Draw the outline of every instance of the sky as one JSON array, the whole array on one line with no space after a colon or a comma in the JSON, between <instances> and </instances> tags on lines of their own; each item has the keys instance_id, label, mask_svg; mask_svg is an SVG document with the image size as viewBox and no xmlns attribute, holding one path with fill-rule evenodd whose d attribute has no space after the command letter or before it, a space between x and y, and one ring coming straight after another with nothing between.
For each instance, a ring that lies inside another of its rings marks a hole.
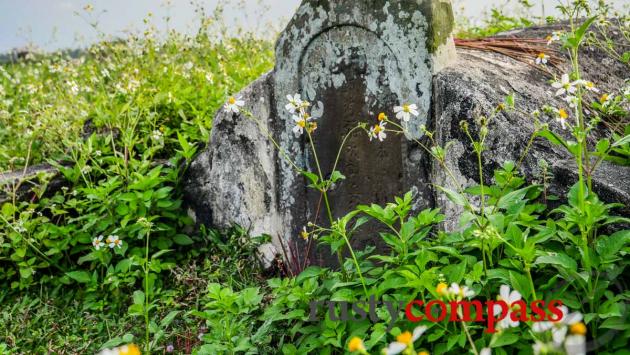
<instances>
[{"instance_id":1,"label":"sky","mask_svg":"<svg viewBox=\"0 0 630 355\"><path fill-rule=\"evenodd\" d=\"M125 37L129 31L138 31L143 28L143 21L149 12L153 13L152 21L159 30L174 29L181 32L193 33L196 27L195 19L200 18L195 14L196 4L202 5L209 15L219 2L224 4L224 21L231 28L241 27L255 32L263 36L272 36L284 26L299 4L300 0L169 0L170 4L163 0L0 0L0 53L4 53L16 48L22 48L29 44L48 51L65 48L82 48L98 39L97 31L90 24L98 23L98 30L110 37ZM504 5L511 0L454 0L455 8L460 10L463 4L463 14L474 21L482 18L482 14L493 6ZM553 11L554 0L530 0L535 6L536 12L541 13L542 3L547 4L546 14ZM630 5L630 0L611 0L618 7ZM89 14L82 9L89 4L95 9ZM171 18L167 24L165 17Z\"/></svg>"}]
</instances>

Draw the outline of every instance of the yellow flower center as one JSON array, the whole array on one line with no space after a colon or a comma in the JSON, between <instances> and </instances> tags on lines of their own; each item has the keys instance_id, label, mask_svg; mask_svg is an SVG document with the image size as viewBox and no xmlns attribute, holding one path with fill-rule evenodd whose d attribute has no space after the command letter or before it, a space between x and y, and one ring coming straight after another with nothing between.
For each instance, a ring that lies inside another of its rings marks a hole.
<instances>
[{"instance_id":1,"label":"yellow flower center","mask_svg":"<svg viewBox=\"0 0 630 355\"><path fill-rule=\"evenodd\" d=\"M306 240L307 240L309 235L307 231L303 230L300 234L303 239Z\"/></svg>"},{"instance_id":2,"label":"yellow flower center","mask_svg":"<svg viewBox=\"0 0 630 355\"><path fill-rule=\"evenodd\" d=\"M441 295L446 293L448 287L446 283L439 283L436 288L436 292Z\"/></svg>"},{"instance_id":3,"label":"yellow flower center","mask_svg":"<svg viewBox=\"0 0 630 355\"><path fill-rule=\"evenodd\" d=\"M379 134L382 130L381 126L379 125L375 125L373 129L374 133L375 134Z\"/></svg>"},{"instance_id":4,"label":"yellow flower center","mask_svg":"<svg viewBox=\"0 0 630 355\"><path fill-rule=\"evenodd\" d=\"M378 115L378 121L382 121L388 118L386 114L382 112Z\"/></svg>"},{"instance_id":5,"label":"yellow flower center","mask_svg":"<svg viewBox=\"0 0 630 355\"><path fill-rule=\"evenodd\" d=\"M546 54L544 53L540 53L538 56L539 59L544 59L546 58Z\"/></svg>"},{"instance_id":6,"label":"yellow flower center","mask_svg":"<svg viewBox=\"0 0 630 355\"><path fill-rule=\"evenodd\" d=\"M229 97L228 102L228 103L232 105L235 104L236 100L234 97Z\"/></svg>"},{"instance_id":7,"label":"yellow flower center","mask_svg":"<svg viewBox=\"0 0 630 355\"><path fill-rule=\"evenodd\" d=\"M570 332L573 334L586 335L587 329L584 323L580 322L573 324L570 327Z\"/></svg>"},{"instance_id":8,"label":"yellow flower center","mask_svg":"<svg viewBox=\"0 0 630 355\"><path fill-rule=\"evenodd\" d=\"M600 102L604 103L605 102L608 100L609 96L608 94L603 94L600 98Z\"/></svg>"},{"instance_id":9,"label":"yellow flower center","mask_svg":"<svg viewBox=\"0 0 630 355\"><path fill-rule=\"evenodd\" d=\"M348 350L351 352L365 350L363 343L361 339L357 337L353 337L350 341L348 345Z\"/></svg>"},{"instance_id":10,"label":"yellow flower center","mask_svg":"<svg viewBox=\"0 0 630 355\"><path fill-rule=\"evenodd\" d=\"M139 349L135 344L131 344L124 349L124 348L119 351L119 355L141 355L141 353Z\"/></svg>"},{"instance_id":11,"label":"yellow flower center","mask_svg":"<svg viewBox=\"0 0 630 355\"><path fill-rule=\"evenodd\" d=\"M113 241L114 243L114 244L118 245L122 242L120 241L122 240L118 239Z\"/></svg>"},{"instance_id":12,"label":"yellow flower center","mask_svg":"<svg viewBox=\"0 0 630 355\"><path fill-rule=\"evenodd\" d=\"M397 336L396 339L399 342L407 345L411 345L412 341L412 335L409 331L405 331L405 332Z\"/></svg>"},{"instance_id":13,"label":"yellow flower center","mask_svg":"<svg viewBox=\"0 0 630 355\"><path fill-rule=\"evenodd\" d=\"M417 355L430 355L430 353L426 351L422 351L417 353L419 354Z\"/></svg>"},{"instance_id":14,"label":"yellow flower center","mask_svg":"<svg viewBox=\"0 0 630 355\"><path fill-rule=\"evenodd\" d=\"M568 118L568 114L566 110L562 109L559 110L559 115L561 119L565 119Z\"/></svg>"},{"instance_id":15,"label":"yellow flower center","mask_svg":"<svg viewBox=\"0 0 630 355\"><path fill-rule=\"evenodd\" d=\"M594 88L594 83L589 81L587 82L586 83L586 87L589 88Z\"/></svg>"},{"instance_id":16,"label":"yellow flower center","mask_svg":"<svg viewBox=\"0 0 630 355\"><path fill-rule=\"evenodd\" d=\"M403 111L407 113L411 112L410 111L410 105L405 104L404 106L403 104Z\"/></svg>"},{"instance_id":17,"label":"yellow flower center","mask_svg":"<svg viewBox=\"0 0 630 355\"><path fill-rule=\"evenodd\" d=\"M550 35L549 34L546 38L547 41L549 41L553 39L554 38Z\"/></svg>"},{"instance_id":18,"label":"yellow flower center","mask_svg":"<svg viewBox=\"0 0 630 355\"><path fill-rule=\"evenodd\" d=\"M306 120L304 119L297 122L298 127L299 126L303 128L306 126Z\"/></svg>"}]
</instances>

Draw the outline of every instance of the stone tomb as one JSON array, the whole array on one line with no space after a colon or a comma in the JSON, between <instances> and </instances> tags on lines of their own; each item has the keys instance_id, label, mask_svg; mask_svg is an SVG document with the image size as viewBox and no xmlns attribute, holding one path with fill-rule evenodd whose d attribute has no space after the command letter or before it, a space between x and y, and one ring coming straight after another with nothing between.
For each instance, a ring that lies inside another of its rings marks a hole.
<instances>
[{"instance_id":1,"label":"stone tomb","mask_svg":"<svg viewBox=\"0 0 630 355\"><path fill-rule=\"evenodd\" d=\"M285 108L287 95L298 93L313 104L312 111L319 127L314 136L323 173L330 174L339 147L346 133L360 122L375 124L378 113L383 112L394 118L393 107L405 103L418 104L420 115L408 122L413 137L390 136L384 143L370 142L366 134L358 131L349 138L337 168L348 178L329 192L334 217L340 217L360 204L376 203L384 204L412 189L419 195L418 209L432 206L425 153L407 138L421 138L419 127L425 123L430 111L432 75L454 58L454 47L451 35L453 18L450 1L406 0L396 1L374 0L353 1L345 0L305 0L276 43L276 68L239 94L258 119L262 120L281 147L303 167L315 173L316 168L304 136L297 138L292 133L294 122ZM278 153L256 125L240 115L220 111L215 119L210 146L192 164L189 176L197 185L188 189L196 216L201 222L224 228L236 223L251 230L252 234L270 234L278 251L282 240L287 246L296 240L302 227L309 221L314 221L320 193L306 187L307 183ZM355 236L353 242L358 249L380 243L374 226L367 225ZM330 264L333 259L327 249L315 254L316 263ZM323 205L317 223L327 224Z\"/></svg>"}]
</instances>

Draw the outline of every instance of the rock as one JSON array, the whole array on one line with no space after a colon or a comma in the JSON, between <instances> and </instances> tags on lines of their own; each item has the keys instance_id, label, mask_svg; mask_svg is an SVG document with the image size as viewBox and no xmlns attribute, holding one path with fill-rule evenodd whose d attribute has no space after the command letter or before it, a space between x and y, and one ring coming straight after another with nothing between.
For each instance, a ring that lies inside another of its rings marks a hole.
<instances>
[{"instance_id":1,"label":"rock","mask_svg":"<svg viewBox=\"0 0 630 355\"><path fill-rule=\"evenodd\" d=\"M453 16L450 1L380 0L373 1L305 0L277 42L275 69L239 94L262 125L262 129L242 115L220 112L215 119L210 145L192 164L186 185L188 199L200 221L223 228L235 223L250 229L251 234L270 233L277 247L289 254L298 249L294 238L308 221L327 224L320 194L307 188L307 182L273 147L263 132L269 131L281 149L294 159L299 168L316 171L314 159L307 147L304 136L296 138L292 131L295 122L285 108L287 95L297 93L313 103L312 115L318 118L319 129L315 137L323 174L331 175L338 148L346 133L359 122L374 121L381 110L393 117L392 107L405 103L417 103L420 115L408 124L419 138L419 127L426 122L430 108L432 75L455 58L452 38ZM333 215L338 218L360 203L385 203L409 190L415 190L420 198L418 208L432 205L422 153L402 137L379 144L370 143L368 137L360 131L348 139L347 148L340 157L338 169L347 176L330 194ZM359 249L380 242L373 227L366 226L355 240ZM315 255L320 263L331 263L327 252Z\"/></svg>"},{"instance_id":2,"label":"rock","mask_svg":"<svg viewBox=\"0 0 630 355\"><path fill-rule=\"evenodd\" d=\"M21 170L9 172L0 172L0 206L6 202L10 202L13 198L13 191L17 186L17 191L15 191L15 201L30 200L36 198L36 194L33 190L34 185L47 184L46 193L49 194L52 192L57 191L65 185L65 179L61 175L57 169L47 164L29 166L26 170Z\"/></svg>"},{"instance_id":3,"label":"rock","mask_svg":"<svg viewBox=\"0 0 630 355\"><path fill-rule=\"evenodd\" d=\"M254 82L238 95L246 100L249 107L261 124L260 126L245 117L222 110L215 116L210 144L190 165L186 178L186 196L198 222L226 229L235 224L248 229L251 234L256 235L267 234L276 237L284 232L284 226L281 220L277 205L277 152L268 138L261 130L272 131L271 106L272 98L271 74L266 74Z\"/></svg>"},{"instance_id":4,"label":"rock","mask_svg":"<svg viewBox=\"0 0 630 355\"><path fill-rule=\"evenodd\" d=\"M535 129L532 112L547 104L568 109L566 102L555 96L555 91L549 84L550 77L535 67L499 54L458 48L458 58L456 62L436 75L433 81L433 111L431 127L436 130L437 143L443 146L450 141L454 142L447 154L447 164L461 185L468 186L480 183L476 157L469 140L460 128L460 121L466 121L476 136L475 118L481 115L487 115L499 105L505 96L514 93L517 111L501 112L490 124L483 164L484 175L488 177L507 160L518 161ZM573 158L564 148L552 145L545 138L536 138L520 170L531 181L540 174L539 160L548 161L554 177L551 182L550 192L563 197L571 186L577 182L577 177L569 163ZM613 61L605 66L600 65L605 55L600 51L585 47L580 56L583 77L596 83L602 92L612 93L622 87L629 73L627 65ZM594 176L594 189L604 201L627 203L629 195L630 168L604 164ZM436 206L441 207L447 216L447 229L455 228L461 209L453 204L442 194L436 193ZM552 31L561 30L563 26L548 26L514 31L505 35L529 38L543 38ZM431 170L431 179L435 184L452 189L457 185L435 163ZM563 129L553 118L542 116L539 120L550 125L551 129L568 139L569 131ZM570 64L566 59L557 71L558 76L569 71ZM594 132L594 136L603 136L609 131L602 125ZM593 95L591 101L598 98Z\"/></svg>"}]
</instances>

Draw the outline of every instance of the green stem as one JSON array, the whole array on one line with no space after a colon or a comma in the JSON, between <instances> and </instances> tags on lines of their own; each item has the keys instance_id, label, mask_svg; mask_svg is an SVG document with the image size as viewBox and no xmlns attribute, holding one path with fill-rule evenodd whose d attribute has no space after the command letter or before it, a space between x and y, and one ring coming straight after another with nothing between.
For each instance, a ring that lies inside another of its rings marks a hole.
<instances>
[{"instance_id":1,"label":"green stem","mask_svg":"<svg viewBox=\"0 0 630 355\"><path fill-rule=\"evenodd\" d=\"M527 274L531 289L532 289L533 300L538 300L536 293L534 284L533 279L531 273L530 265L528 264L526 264L525 270Z\"/></svg>"},{"instance_id":2,"label":"green stem","mask_svg":"<svg viewBox=\"0 0 630 355\"><path fill-rule=\"evenodd\" d=\"M468 340L471 345L473 352L475 355L479 355L479 353L474 343L466 325L466 323L467 322L463 321L461 323L466 335ZM461 319L462 316L460 310L458 308L458 312Z\"/></svg>"},{"instance_id":3,"label":"green stem","mask_svg":"<svg viewBox=\"0 0 630 355\"><path fill-rule=\"evenodd\" d=\"M147 354L150 354L151 347L150 344L149 319L149 250L150 230L146 235L145 258L145 265L144 269L145 273L145 305L144 309L145 327L145 349Z\"/></svg>"},{"instance_id":4,"label":"green stem","mask_svg":"<svg viewBox=\"0 0 630 355\"><path fill-rule=\"evenodd\" d=\"M354 263L357 270L357 272L361 281L364 291L366 297L369 297L365 281L362 274L360 266L357 260L352 247L347 236L345 232L342 235L346 243Z\"/></svg>"}]
</instances>

